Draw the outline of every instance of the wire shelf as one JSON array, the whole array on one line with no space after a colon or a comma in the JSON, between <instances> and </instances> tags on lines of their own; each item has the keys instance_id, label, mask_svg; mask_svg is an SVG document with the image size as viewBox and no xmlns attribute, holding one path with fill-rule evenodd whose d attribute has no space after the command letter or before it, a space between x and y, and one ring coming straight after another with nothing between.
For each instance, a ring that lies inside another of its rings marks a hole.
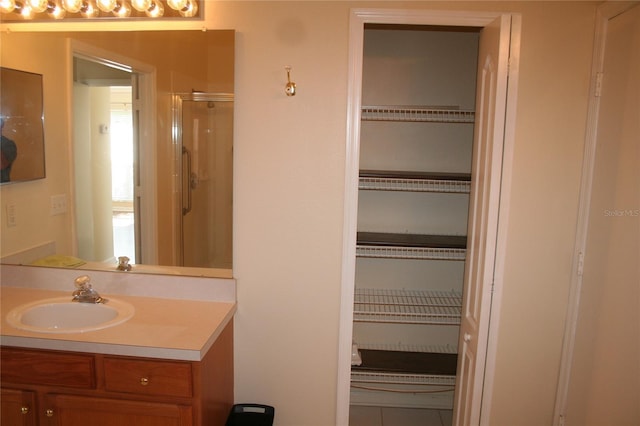
<instances>
[{"instance_id":1,"label":"wire shelf","mask_svg":"<svg viewBox=\"0 0 640 426\"><path fill-rule=\"evenodd\" d=\"M400 259L429 260L443 260L464 261L466 256L466 249L437 248L411 247L377 246L357 245L356 250L356 256L363 258L377 258Z\"/></svg>"},{"instance_id":2,"label":"wire shelf","mask_svg":"<svg viewBox=\"0 0 640 426\"><path fill-rule=\"evenodd\" d=\"M377 343L365 343L357 343L358 349L369 350L392 351L427 353L457 354L457 347L450 345L417 345L399 344Z\"/></svg>"},{"instance_id":3,"label":"wire shelf","mask_svg":"<svg viewBox=\"0 0 640 426\"><path fill-rule=\"evenodd\" d=\"M455 376L443 375L416 374L400 373L370 372L356 371L351 371L351 383L358 383L392 384L433 385L451 386L455 385Z\"/></svg>"},{"instance_id":4,"label":"wire shelf","mask_svg":"<svg viewBox=\"0 0 640 426\"><path fill-rule=\"evenodd\" d=\"M459 193L468 194L470 191L470 182L466 181L452 180L428 179L392 178L374 177L361 177L359 179L359 190L366 190L393 191L416 192L449 193Z\"/></svg>"},{"instance_id":5,"label":"wire shelf","mask_svg":"<svg viewBox=\"0 0 640 426\"><path fill-rule=\"evenodd\" d=\"M475 119L475 112L471 110L463 110L451 108L433 107L426 106L422 107L418 106L362 106L361 111L361 119L364 121L387 121L410 122L428 122L451 123L474 123Z\"/></svg>"},{"instance_id":6,"label":"wire shelf","mask_svg":"<svg viewBox=\"0 0 640 426\"><path fill-rule=\"evenodd\" d=\"M354 297L354 322L413 324L459 325L461 317L462 296L459 292L378 289L356 289Z\"/></svg>"},{"instance_id":7,"label":"wire shelf","mask_svg":"<svg viewBox=\"0 0 640 426\"><path fill-rule=\"evenodd\" d=\"M358 231L357 235L356 256L366 258L412 259L423 260L465 260L466 248L466 236L436 235L384 233Z\"/></svg>"}]
</instances>

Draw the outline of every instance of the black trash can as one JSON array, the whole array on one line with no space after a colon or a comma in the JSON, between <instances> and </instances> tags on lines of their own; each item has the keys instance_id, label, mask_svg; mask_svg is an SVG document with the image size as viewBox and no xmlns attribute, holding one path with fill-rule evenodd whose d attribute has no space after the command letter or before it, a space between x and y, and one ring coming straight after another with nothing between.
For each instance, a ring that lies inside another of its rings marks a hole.
<instances>
[{"instance_id":1,"label":"black trash can","mask_svg":"<svg viewBox=\"0 0 640 426\"><path fill-rule=\"evenodd\" d=\"M261 404L237 404L232 407L231 413L228 418L225 426L272 426L275 412L274 407Z\"/></svg>"}]
</instances>

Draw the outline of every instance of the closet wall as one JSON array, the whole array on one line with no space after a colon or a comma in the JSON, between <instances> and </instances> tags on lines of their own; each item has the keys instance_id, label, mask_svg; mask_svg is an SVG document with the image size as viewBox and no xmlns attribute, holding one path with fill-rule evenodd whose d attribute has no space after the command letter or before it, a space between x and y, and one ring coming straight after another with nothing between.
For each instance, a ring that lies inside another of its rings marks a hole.
<instances>
[{"instance_id":1,"label":"closet wall","mask_svg":"<svg viewBox=\"0 0 640 426\"><path fill-rule=\"evenodd\" d=\"M353 338L356 346L352 363L351 404L429 408L452 408L465 254L472 151L476 72L479 33L474 29L443 28L390 25L366 25L364 40L358 227Z\"/></svg>"}]
</instances>

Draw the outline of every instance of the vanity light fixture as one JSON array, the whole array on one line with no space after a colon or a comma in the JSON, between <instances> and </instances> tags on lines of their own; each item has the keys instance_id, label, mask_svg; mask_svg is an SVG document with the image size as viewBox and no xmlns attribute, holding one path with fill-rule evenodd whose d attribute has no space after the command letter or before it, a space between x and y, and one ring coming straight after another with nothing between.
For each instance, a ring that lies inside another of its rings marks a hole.
<instances>
[{"instance_id":1,"label":"vanity light fixture","mask_svg":"<svg viewBox=\"0 0 640 426\"><path fill-rule=\"evenodd\" d=\"M119 18L133 18L137 19L152 18L178 19L185 18L203 18L201 3L205 0L0 0L0 6L1 20L5 22L19 22L63 19L67 20L80 19L88 19L97 20Z\"/></svg>"}]
</instances>

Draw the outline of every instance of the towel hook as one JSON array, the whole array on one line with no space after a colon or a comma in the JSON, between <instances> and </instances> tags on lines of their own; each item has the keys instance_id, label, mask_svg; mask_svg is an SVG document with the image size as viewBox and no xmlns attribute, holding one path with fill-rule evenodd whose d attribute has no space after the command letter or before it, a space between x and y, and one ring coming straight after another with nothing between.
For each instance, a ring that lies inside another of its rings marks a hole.
<instances>
[{"instance_id":1,"label":"towel hook","mask_svg":"<svg viewBox=\"0 0 640 426\"><path fill-rule=\"evenodd\" d=\"M291 66L286 66L285 69L287 73L287 82L285 86L285 92L287 96L295 96L296 92L296 85L295 83L291 81L290 76Z\"/></svg>"}]
</instances>

